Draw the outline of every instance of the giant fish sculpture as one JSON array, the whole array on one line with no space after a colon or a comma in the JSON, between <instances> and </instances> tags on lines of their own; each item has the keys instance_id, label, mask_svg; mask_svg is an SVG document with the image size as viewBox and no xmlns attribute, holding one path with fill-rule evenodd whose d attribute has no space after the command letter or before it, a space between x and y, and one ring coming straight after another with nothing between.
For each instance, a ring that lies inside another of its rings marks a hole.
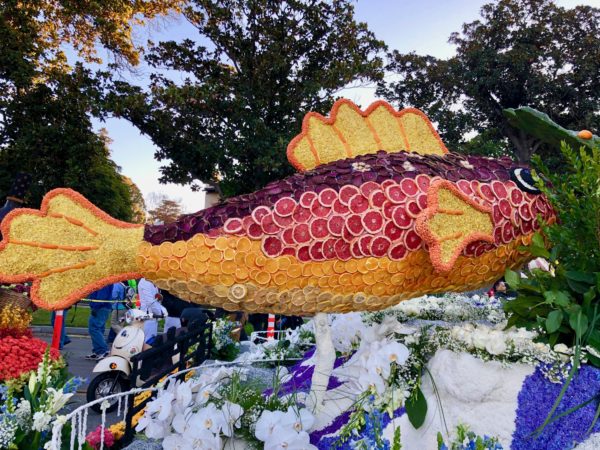
<instances>
[{"instance_id":1,"label":"giant fish sculpture","mask_svg":"<svg viewBox=\"0 0 600 450\"><path fill-rule=\"evenodd\" d=\"M288 159L300 172L253 193L231 198L211 208L181 217L176 223L158 226L123 223L109 216L70 189L56 189L46 194L40 210L20 209L12 211L0 225L4 239L0 244L0 282L33 282L31 297L38 306L53 310L66 308L99 287L120 280L143 277L187 300L232 310L310 315L316 313L382 309L412 297L430 293L469 290L485 286L502 276L506 267L518 267L531 257L521 249L540 226L540 221L553 222L556 216L546 198L535 187L528 169L505 158L495 159L478 156L464 156L448 151L426 116L415 108L397 111L385 102L375 102L364 112L346 99L335 103L329 118L311 112L304 118L302 132L288 145Z\"/></svg>"}]
</instances>

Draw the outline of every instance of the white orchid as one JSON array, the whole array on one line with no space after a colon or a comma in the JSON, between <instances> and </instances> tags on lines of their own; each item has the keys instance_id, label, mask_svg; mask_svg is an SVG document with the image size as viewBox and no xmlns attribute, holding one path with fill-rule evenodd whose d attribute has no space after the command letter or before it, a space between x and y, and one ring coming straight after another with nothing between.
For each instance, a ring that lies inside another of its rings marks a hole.
<instances>
[{"instance_id":1,"label":"white orchid","mask_svg":"<svg viewBox=\"0 0 600 450\"><path fill-rule=\"evenodd\" d=\"M289 407L281 419L279 423L281 427L286 428L292 428L297 432L306 431L310 430L316 420L312 413L308 410L304 408L298 409Z\"/></svg>"},{"instance_id":2,"label":"white orchid","mask_svg":"<svg viewBox=\"0 0 600 450\"><path fill-rule=\"evenodd\" d=\"M308 433L304 431L299 433L292 430L286 429L281 427L277 427L271 438L266 441L264 446L264 450L314 450L318 449L314 445L310 444L310 438Z\"/></svg>"},{"instance_id":3,"label":"white orchid","mask_svg":"<svg viewBox=\"0 0 600 450\"><path fill-rule=\"evenodd\" d=\"M272 411L264 410L255 425L255 435L257 439L264 442L268 440L273 433L275 428L283 418L284 414L282 411Z\"/></svg>"},{"instance_id":4,"label":"white orchid","mask_svg":"<svg viewBox=\"0 0 600 450\"><path fill-rule=\"evenodd\" d=\"M210 403L193 414L192 414L189 420L190 429L208 430L214 434L218 434L228 426L222 413L213 403Z\"/></svg>"},{"instance_id":5,"label":"white orchid","mask_svg":"<svg viewBox=\"0 0 600 450\"><path fill-rule=\"evenodd\" d=\"M233 431L234 427L240 428L240 419L243 414L244 410L240 405L227 401L226 400L221 408L221 411L225 425L221 430L225 436L231 437L233 435Z\"/></svg>"}]
</instances>

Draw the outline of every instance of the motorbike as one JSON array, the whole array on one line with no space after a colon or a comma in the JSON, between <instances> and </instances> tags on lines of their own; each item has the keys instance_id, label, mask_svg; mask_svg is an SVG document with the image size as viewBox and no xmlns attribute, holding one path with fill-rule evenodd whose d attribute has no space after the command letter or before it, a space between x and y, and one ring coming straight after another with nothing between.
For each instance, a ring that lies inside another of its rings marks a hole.
<instances>
[{"instance_id":1,"label":"motorbike","mask_svg":"<svg viewBox=\"0 0 600 450\"><path fill-rule=\"evenodd\" d=\"M91 372L99 374L92 379L87 389L87 401L91 402L107 396L127 391L132 388L130 381L130 376L132 369L131 357L151 347L145 343L144 321L166 317L162 315L153 315L152 313L137 309L131 309L126 312L123 320L127 325L116 336L112 345L109 356L99 361ZM116 409L118 403L117 399L111 399L106 413ZM101 403L97 403L91 408L97 412L101 411ZM139 385L143 382L139 379L134 384Z\"/></svg>"}]
</instances>

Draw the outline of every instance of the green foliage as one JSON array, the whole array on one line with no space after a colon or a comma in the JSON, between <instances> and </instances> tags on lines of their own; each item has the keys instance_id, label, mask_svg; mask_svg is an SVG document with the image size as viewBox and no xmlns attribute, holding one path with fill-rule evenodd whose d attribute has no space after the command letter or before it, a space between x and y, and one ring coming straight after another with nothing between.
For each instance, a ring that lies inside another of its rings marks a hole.
<instances>
[{"instance_id":1,"label":"green foliage","mask_svg":"<svg viewBox=\"0 0 600 450\"><path fill-rule=\"evenodd\" d=\"M67 67L59 52L50 56L40 36L39 8L43 8L41 1L30 2L30 9L22 8L23 2L8 1L0 5L0 39L4 45L0 57L0 115L2 119L0 126L0 195L7 191L16 171L26 171L33 175L32 187L26 202L31 206L38 207L42 196L49 190L58 187L70 187L76 189L110 214L120 219L128 220L132 217L131 196L128 187L124 183L116 165L109 157L106 138L94 133L89 114L98 114L98 85L93 79L89 71L78 65L71 69Z\"/></svg>"},{"instance_id":2,"label":"green foliage","mask_svg":"<svg viewBox=\"0 0 600 450\"><path fill-rule=\"evenodd\" d=\"M578 152L563 143L561 147L561 152L566 163L559 172L553 172L544 164L541 158L534 158L534 164L545 178L549 180L551 184L540 184L540 189L548 198L558 214L558 223L554 226L547 228L546 233L552 245L556 247L556 253L560 255L561 262L571 270L585 272L591 272L600 271L600 146L593 149L581 148Z\"/></svg>"},{"instance_id":3,"label":"green foliage","mask_svg":"<svg viewBox=\"0 0 600 450\"><path fill-rule=\"evenodd\" d=\"M459 424L456 429L456 438L451 442L445 444L442 434L438 431L437 438L438 450L501 450L502 448L497 438L491 438L487 436L482 437L469 430L467 426Z\"/></svg>"},{"instance_id":4,"label":"green foliage","mask_svg":"<svg viewBox=\"0 0 600 450\"><path fill-rule=\"evenodd\" d=\"M225 197L255 190L272 181L294 173L285 153L288 142L300 131L302 118L307 111L328 112L339 90L352 82L382 79L382 61L377 54L385 47L364 24L354 21L354 8L350 0L295 0L284 2L261 0L195 0L184 14L199 32L198 44L190 40L162 42L152 48L146 57L148 63L156 69L149 92L120 81L109 87L108 103L116 115L127 118L158 146L156 156L159 161L169 161L162 168L161 181L188 184L198 180L218 186ZM164 69L179 71L184 82L178 84L158 71Z\"/></svg>"},{"instance_id":5,"label":"green foliage","mask_svg":"<svg viewBox=\"0 0 600 450\"><path fill-rule=\"evenodd\" d=\"M406 412L410 422L415 428L419 428L424 423L427 412L427 403L426 399L419 386L411 392L411 396L407 399L405 404Z\"/></svg>"},{"instance_id":6,"label":"green foliage","mask_svg":"<svg viewBox=\"0 0 600 450\"><path fill-rule=\"evenodd\" d=\"M518 161L528 161L535 150L547 159L556 152L552 146L541 146L537 140L523 131L513 127L503 113L503 109L528 105L546 111L562 124L574 129L599 129L600 117L597 106L600 101L600 79L596 76L600 69L600 9L584 5L566 9L549 0L500 0L481 7L481 19L463 25L460 31L452 34L448 42L456 46L456 55L448 59L438 59L433 57L395 51L390 54L388 70L399 76L389 84L380 83L378 94L402 106L415 106L424 110L439 126L442 137L452 150L471 150L465 143L465 136L473 132L482 133L485 141L491 141L489 150L494 153L499 145L506 152L513 151ZM476 142L478 146L487 147L486 143Z\"/></svg>"}]
</instances>

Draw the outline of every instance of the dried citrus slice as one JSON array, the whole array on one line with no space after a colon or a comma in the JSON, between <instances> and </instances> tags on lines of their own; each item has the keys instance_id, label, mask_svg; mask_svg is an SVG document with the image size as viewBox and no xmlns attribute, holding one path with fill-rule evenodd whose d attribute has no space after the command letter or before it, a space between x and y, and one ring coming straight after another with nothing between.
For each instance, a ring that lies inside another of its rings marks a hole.
<instances>
[{"instance_id":1,"label":"dried citrus slice","mask_svg":"<svg viewBox=\"0 0 600 450\"><path fill-rule=\"evenodd\" d=\"M259 284L264 285L268 284L271 279L271 276L268 272L264 271L259 271L256 275L256 280Z\"/></svg>"},{"instance_id":2,"label":"dried citrus slice","mask_svg":"<svg viewBox=\"0 0 600 450\"><path fill-rule=\"evenodd\" d=\"M376 269L377 267L378 269L378 262L376 258L367 258L365 261L365 266L367 270L371 271Z\"/></svg>"},{"instance_id":3,"label":"dried citrus slice","mask_svg":"<svg viewBox=\"0 0 600 450\"><path fill-rule=\"evenodd\" d=\"M277 259L278 265L278 270L282 271L286 271L293 261L292 260L289 256L283 256Z\"/></svg>"},{"instance_id":4,"label":"dried citrus slice","mask_svg":"<svg viewBox=\"0 0 600 450\"><path fill-rule=\"evenodd\" d=\"M279 266L279 261L278 259L274 259L268 258L264 266L264 270L272 274L278 271L280 267Z\"/></svg>"},{"instance_id":5,"label":"dried citrus slice","mask_svg":"<svg viewBox=\"0 0 600 450\"><path fill-rule=\"evenodd\" d=\"M226 298L229 291L229 287L224 285L217 285L213 287L215 295L222 298Z\"/></svg>"},{"instance_id":6,"label":"dried citrus slice","mask_svg":"<svg viewBox=\"0 0 600 450\"><path fill-rule=\"evenodd\" d=\"M249 252L251 253L247 253L245 257L245 264L248 268L252 268L256 266L256 260L257 254L253 253L255 252Z\"/></svg>"},{"instance_id":7,"label":"dried citrus slice","mask_svg":"<svg viewBox=\"0 0 600 450\"><path fill-rule=\"evenodd\" d=\"M295 200L290 197L283 197L276 201L274 206L274 210L278 215L282 217L286 217L291 216L296 208L297 204Z\"/></svg>"},{"instance_id":8,"label":"dried citrus slice","mask_svg":"<svg viewBox=\"0 0 600 450\"><path fill-rule=\"evenodd\" d=\"M311 259L315 261L321 261L324 259L323 250L322 252L323 247L323 243L322 241L318 241L316 242L315 242L310 245L309 254Z\"/></svg>"},{"instance_id":9,"label":"dried citrus slice","mask_svg":"<svg viewBox=\"0 0 600 450\"><path fill-rule=\"evenodd\" d=\"M311 274L312 276L317 277L322 277L324 274L323 269L321 264L311 264L310 266Z\"/></svg>"},{"instance_id":10,"label":"dried citrus slice","mask_svg":"<svg viewBox=\"0 0 600 450\"><path fill-rule=\"evenodd\" d=\"M335 214L327 219L327 230L331 235L336 236L341 236L345 223L345 219L342 215Z\"/></svg>"},{"instance_id":11,"label":"dried citrus slice","mask_svg":"<svg viewBox=\"0 0 600 450\"><path fill-rule=\"evenodd\" d=\"M257 207L253 210L251 215L254 220L255 224L261 224L263 218L271 213L271 211L269 207L262 205L264 206L259 206Z\"/></svg>"},{"instance_id":12,"label":"dried citrus slice","mask_svg":"<svg viewBox=\"0 0 600 450\"><path fill-rule=\"evenodd\" d=\"M362 222L365 230L369 233L374 234L378 232L383 228L384 220L383 215L378 211L368 211L362 215Z\"/></svg>"},{"instance_id":13,"label":"dried citrus slice","mask_svg":"<svg viewBox=\"0 0 600 450\"><path fill-rule=\"evenodd\" d=\"M375 257L379 258L387 255L389 249L391 245L390 239L384 236L377 236L373 238L370 244L370 253Z\"/></svg>"},{"instance_id":14,"label":"dried citrus slice","mask_svg":"<svg viewBox=\"0 0 600 450\"><path fill-rule=\"evenodd\" d=\"M237 267L235 271L235 275L236 279L241 280L241 281L245 280L249 277L249 273L247 269L244 267Z\"/></svg>"},{"instance_id":15,"label":"dried citrus slice","mask_svg":"<svg viewBox=\"0 0 600 450\"><path fill-rule=\"evenodd\" d=\"M330 188L325 188L319 193L318 198L318 202L322 205L327 207L331 207L334 202L338 197L338 194L334 189Z\"/></svg>"},{"instance_id":16,"label":"dried citrus slice","mask_svg":"<svg viewBox=\"0 0 600 450\"><path fill-rule=\"evenodd\" d=\"M149 258L144 261L144 263L142 267L144 271L156 271L158 268L158 264L156 260Z\"/></svg>"},{"instance_id":17,"label":"dried citrus slice","mask_svg":"<svg viewBox=\"0 0 600 450\"><path fill-rule=\"evenodd\" d=\"M210 256L210 252L209 248L205 247L201 247L203 248L198 248L195 253L196 257L196 260L199 261L205 262L209 260Z\"/></svg>"},{"instance_id":18,"label":"dried citrus slice","mask_svg":"<svg viewBox=\"0 0 600 450\"><path fill-rule=\"evenodd\" d=\"M301 206L298 206L292 215L292 219L297 223L305 223L309 221L312 216L310 208L306 208Z\"/></svg>"},{"instance_id":19,"label":"dried citrus slice","mask_svg":"<svg viewBox=\"0 0 600 450\"><path fill-rule=\"evenodd\" d=\"M325 238L328 234L328 220L319 217L312 220L309 225L309 231L312 238L316 240Z\"/></svg>"},{"instance_id":20,"label":"dried citrus slice","mask_svg":"<svg viewBox=\"0 0 600 450\"><path fill-rule=\"evenodd\" d=\"M404 178L400 183L400 187L405 195L408 197L412 197L416 195L419 191L419 188L414 180L409 178Z\"/></svg>"},{"instance_id":21,"label":"dried citrus slice","mask_svg":"<svg viewBox=\"0 0 600 450\"><path fill-rule=\"evenodd\" d=\"M271 257L275 257L280 256L282 252L284 247L279 237L271 235L265 237L262 242L262 250L267 256Z\"/></svg>"},{"instance_id":22,"label":"dried citrus slice","mask_svg":"<svg viewBox=\"0 0 600 450\"><path fill-rule=\"evenodd\" d=\"M350 260L352 257L351 249L350 248L350 244L339 238L336 242L335 247L336 255L340 260L345 261Z\"/></svg>"},{"instance_id":23,"label":"dried citrus slice","mask_svg":"<svg viewBox=\"0 0 600 450\"><path fill-rule=\"evenodd\" d=\"M402 205L395 208L392 213L392 218L393 222L398 228L403 229L407 229L411 227L413 220L407 212L405 207L406 206Z\"/></svg>"},{"instance_id":24,"label":"dried citrus slice","mask_svg":"<svg viewBox=\"0 0 600 450\"><path fill-rule=\"evenodd\" d=\"M170 259L163 259L158 262L158 266L160 270L167 271L168 273L169 269L169 265Z\"/></svg>"},{"instance_id":25,"label":"dried citrus slice","mask_svg":"<svg viewBox=\"0 0 600 450\"><path fill-rule=\"evenodd\" d=\"M273 223L274 222L280 229L284 229L289 227L293 225L294 221L292 217L290 216L286 217L280 216L276 213L275 212L272 216Z\"/></svg>"},{"instance_id":26,"label":"dried citrus slice","mask_svg":"<svg viewBox=\"0 0 600 450\"><path fill-rule=\"evenodd\" d=\"M273 218L273 214L269 212L269 213L263 216L260 223L261 225L262 231L267 234L275 234L279 232L280 231L280 227L274 222Z\"/></svg>"},{"instance_id":27,"label":"dried citrus slice","mask_svg":"<svg viewBox=\"0 0 600 450\"><path fill-rule=\"evenodd\" d=\"M406 234L404 236L404 240L407 250L412 251L416 250L421 246L422 242L422 240L420 236L413 230L408 230Z\"/></svg>"},{"instance_id":28,"label":"dried citrus slice","mask_svg":"<svg viewBox=\"0 0 600 450\"><path fill-rule=\"evenodd\" d=\"M175 259L170 259L168 263L168 268L170 272L176 271L180 269L180 265L179 260Z\"/></svg>"},{"instance_id":29,"label":"dried citrus slice","mask_svg":"<svg viewBox=\"0 0 600 450\"><path fill-rule=\"evenodd\" d=\"M230 286L234 284L235 282L235 277L230 274L223 274L219 275L219 280L222 284L226 286Z\"/></svg>"},{"instance_id":30,"label":"dried citrus slice","mask_svg":"<svg viewBox=\"0 0 600 450\"><path fill-rule=\"evenodd\" d=\"M221 274L222 273L221 270L220 264L216 263L209 262L207 273L211 275L213 275L217 276Z\"/></svg>"},{"instance_id":31,"label":"dried citrus slice","mask_svg":"<svg viewBox=\"0 0 600 450\"><path fill-rule=\"evenodd\" d=\"M194 264L194 270L196 274L203 274L207 272L208 268L208 263L203 261L195 261Z\"/></svg>"},{"instance_id":32,"label":"dried citrus slice","mask_svg":"<svg viewBox=\"0 0 600 450\"><path fill-rule=\"evenodd\" d=\"M295 226L293 230L293 235L294 241L298 244L303 244L309 242L311 238L309 225L305 223L302 223Z\"/></svg>"},{"instance_id":33,"label":"dried citrus slice","mask_svg":"<svg viewBox=\"0 0 600 450\"><path fill-rule=\"evenodd\" d=\"M329 238L323 242L322 252L325 259L332 259L336 258L336 253L335 244L337 243L337 239L335 238Z\"/></svg>"},{"instance_id":34,"label":"dried citrus slice","mask_svg":"<svg viewBox=\"0 0 600 450\"><path fill-rule=\"evenodd\" d=\"M344 215L349 213L349 209L347 205L345 205L341 202L339 198L337 199L336 199L332 205L332 207L333 213L338 214Z\"/></svg>"},{"instance_id":35,"label":"dried citrus slice","mask_svg":"<svg viewBox=\"0 0 600 450\"><path fill-rule=\"evenodd\" d=\"M346 219L346 227L350 233L354 236L359 236L364 230L364 226L362 220L361 214L350 214Z\"/></svg>"},{"instance_id":36,"label":"dried citrus slice","mask_svg":"<svg viewBox=\"0 0 600 450\"><path fill-rule=\"evenodd\" d=\"M354 273L358 270L359 262L359 261L363 261L365 260L360 260L352 259L345 262L345 268L348 273Z\"/></svg>"},{"instance_id":37,"label":"dried citrus slice","mask_svg":"<svg viewBox=\"0 0 600 450\"><path fill-rule=\"evenodd\" d=\"M234 261L229 260L225 260L221 262L221 269L224 274L232 274L236 272L237 267Z\"/></svg>"},{"instance_id":38,"label":"dried citrus slice","mask_svg":"<svg viewBox=\"0 0 600 450\"><path fill-rule=\"evenodd\" d=\"M384 192L386 196L392 204L399 204L403 203L406 199L406 194L402 190L399 185L394 183L386 187Z\"/></svg>"},{"instance_id":39,"label":"dried citrus slice","mask_svg":"<svg viewBox=\"0 0 600 450\"><path fill-rule=\"evenodd\" d=\"M351 198L348 206L351 212L355 214L360 214L365 212L370 207L368 198L361 194L357 194Z\"/></svg>"},{"instance_id":40,"label":"dried citrus slice","mask_svg":"<svg viewBox=\"0 0 600 450\"><path fill-rule=\"evenodd\" d=\"M288 267L287 272L288 276L292 278L297 278L302 276L302 267L298 264L292 264Z\"/></svg>"},{"instance_id":41,"label":"dried citrus slice","mask_svg":"<svg viewBox=\"0 0 600 450\"><path fill-rule=\"evenodd\" d=\"M300 247L297 250L297 258L302 262L307 262L311 261L310 251L310 247L307 245Z\"/></svg>"},{"instance_id":42,"label":"dried citrus slice","mask_svg":"<svg viewBox=\"0 0 600 450\"><path fill-rule=\"evenodd\" d=\"M381 190L381 186L378 184L372 181L367 181L360 186L360 191L364 197L369 198L371 194L375 191Z\"/></svg>"},{"instance_id":43,"label":"dried citrus slice","mask_svg":"<svg viewBox=\"0 0 600 450\"><path fill-rule=\"evenodd\" d=\"M406 213L412 218L416 218L421 211L421 209L419 205L416 200L411 200L406 203Z\"/></svg>"},{"instance_id":44,"label":"dried citrus slice","mask_svg":"<svg viewBox=\"0 0 600 450\"><path fill-rule=\"evenodd\" d=\"M417 184L421 192L428 192L428 190L430 186L431 180L429 176L424 174L420 174L416 176L415 181Z\"/></svg>"},{"instance_id":45,"label":"dried citrus slice","mask_svg":"<svg viewBox=\"0 0 600 450\"><path fill-rule=\"evenodd\" d=\"M159 255L164 258L168 258L168 257L172 256L172 250L173 244L170 242L163 242L159 247Z\"/></svg>"},{"instance_id":46,"label":"dried citrus slice","mask_svg":"<svg viewBox=\"0 0 600 450\"><path fill-rule=\"evenodd\" d=\"M350 185L345 185L340 189L339 194L339 199L341 203L345 205L349 205L350 200L356 195L360 193L360 191L358 187L348 184Z\"/></svg>"},{"instance_id":47,"label":"dried citrus slice","mask_svg":"<svg viewBox=\"0 0 600 450\"><path fill-rule=\"evenodd\" d=\"M407 252L407 250L403 242L395 244L389 247L388 253L388 257L393 260L396 261L400 260L406 256Z\"/></svg>"},{"instance_id":48,"label":"dried citrus slice","mask_svg":"<svg viewBox=\"0 0 600 450\"><path fill-rule=\"evenodd\" d=\"M264 255L257 255L255 259L255 265L260 268L260 267L264 267L266 265L267 259Z\"/></svg>"},{"instance_id":49,"label":"dried citrus slice","mask_svg":"<svg viewBox=\"0 0 600 450\"><path fill-rule=\"evenodd\" d=\"M281 272L279 272L273 275L273 280L276 285L280 286L284 285L287 281L287 277L285 273Z\"/></svg>"},{"instance_id":50,"label":"dried citrus slice","mask_svg":"<svg viewBox=\"0 0 600 450\"><path fill-rule=\"evenodd\" d=\"M247 289L244 285L240 284L235 284L230 287L229 292L234 299L239 300L243 299L245 297L247 293Z\"/></svg>"},{"instance_id":51,"label":"dried citrus slice","mask_svg":"<svg viewBox=\"0 0 600 450\"><path fill-rule=\"evenodd\" d=\"M363 274L362 277L363 282L368 285L374 285L376 282L374 275L372 272L368 272L370 273Z\"/></svg>"},{"instance_id":52,"label":"dried citrus slice","mask_svg":"<svg viewBox=\"0 0 600 450\"><path fill-rule=\"evenodd\" d=\"M229 234L233 234L241 232L243 228L243 224L241 219L239 218L229 218L225 223L223 227L224 231Z\"/></svg>"},{"instance_id":53,"label":"dried citrus slice","mask_svg":"<svg viewBox=\"0 0 600 450\"><path fill-rule=\"evenodd\" d=\"M306 208L310 208L318 196L316 192L311 191L307 191L302 194L299 201L300 205Z\"/></svg>"},{"instance_id":54,"label":"dried citrus slice","mask_svg":"<svg viewBox=\"0 0 600 450\"><path fill-rule=\"evenodd\" d=\"M215 249L210 250L209 258L211 262L219 262L223 259L223 255L222 251L219 250L215 248Z\"/></svg>"},{"instance_id":55,"label":"dried citrus slice","mask_svg":"<svg viewBox=\"0 0 600 450\"><path fill-rule=\"evenodd\" d=\"M369 197L369 200L371 207L379 209L381 209L386 202L387 198L385 194L382 190L376 190L371 193Z\"/></svg>"}]
</instances>

